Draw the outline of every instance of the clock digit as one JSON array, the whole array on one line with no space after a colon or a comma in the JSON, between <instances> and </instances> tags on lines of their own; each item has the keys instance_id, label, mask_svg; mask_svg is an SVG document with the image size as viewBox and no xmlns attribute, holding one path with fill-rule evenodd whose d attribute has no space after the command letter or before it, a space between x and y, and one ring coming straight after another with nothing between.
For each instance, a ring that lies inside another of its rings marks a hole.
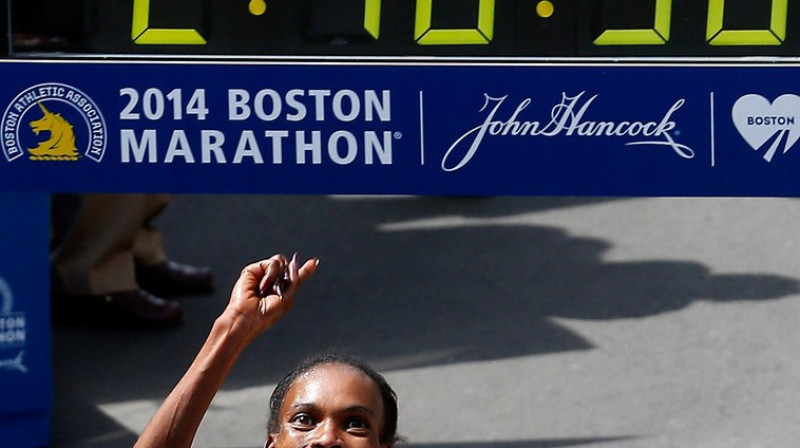
<instances>
[{"instance_id":1,"label":"clock digit","mask_svg":"<svg viewBox=\"0 0 800 448\"><path fill-rule=\"evenodd\" d=\"M595 45L661 45L665 44L669 41L670 36L672 5L672 0L655 0L655 7L654 24L652 29L615 29L605 30L594 42Z\"/></svg>"},{"instance_id":2,"label":"clock digit","mask_svg":"<svg viewBox=\"0 0 800 448\"><path fill-rule=\"evenodd\" d=\"M131 34L133 42L137 44L149 44L147 45L170 44L201 45L206 44L206 41L200 33L193 29L175 29L149 28L150 14L150 4L151 0L133 0L132 34Z\"/></svg>"},{"instance_id":3,"label":"clock digit","mask_svg":"<svg viewBox=\"0 0 800 448\"><path fill-rule=\"evenodd\" d=\"M378 39L380 31L381 1L382 0L365 0L364 21L364 29L368 31L373 38Z\"/></svg>"},{"instance_id":4,"label":"clock digit","mask_svg":"<svg viewBox=\"0 0 800 448\"><path fill-rule=\"evenodd\" d=\"M306 23L308 27L306 32L311 39L340 44L352 42L370 42L378 39L380 35L381 9L381 0L310 0L306 8L309 15Z\"/></svg>"},{"instance_id":5,"label":"clock digit","mask_svg":"<svg viewBox=\"0 0 800 448\"><path fill-rule=\"evenodd\" d=\"M772 0L771 4L769 29L731 30L723 30L725 0L709 0L707 28L706 38L709 44L717 46L727 45L731 46L742 45L780 45L785 40L788 8L788 0Z\"/></svg>"},{"instance_id":6,"label":"clock digit","mask_svg":"<svg viewBox=\"0 0 800 448\"><path fill-rule=\"evenodd\" d=\"M416 6L414 39L421 45L454 45L477 44L487 44L493 39L493 34L495 7L495 0L479 0L477 28L471 29L431 29L434 0L418 0Z\"/></svg>"}]
</instances>

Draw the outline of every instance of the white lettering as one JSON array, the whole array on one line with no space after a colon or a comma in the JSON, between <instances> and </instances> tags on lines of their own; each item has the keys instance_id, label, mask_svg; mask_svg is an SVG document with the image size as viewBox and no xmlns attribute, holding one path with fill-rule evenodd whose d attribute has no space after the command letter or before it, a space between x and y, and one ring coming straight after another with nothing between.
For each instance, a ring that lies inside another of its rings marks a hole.
<instances>
[{"instance_id":1,"label":"white lettering","mask_svg":"<svg viewBox=\"0 0 800 448\"><path fill-rule=\"evenodd\" d=\"M282 164L282 158L283 150L282 143L283 139L288 138L289 132L287 131L265 131L265 137L271 139L273 152L273 164Z\"/></svg>"},{"instance_id":2,"label":"white lettering","mask_svg":"<svg viewBox=\"0 0 800 448\"><path fill-rule=\"evenodd\" d=\"M173 162L175 157L183 157L186 163L193 163L195 162L188 140L184 131L182 130L175 130L172 135L164 162L168 164Z\"/></svg>"},{"instance_id":3,"label":"white lettering","mask_svg":"<svg viewBox=\"0 0 800 448\"><path fill-rule=\"evenodd\" d=\"M157 160L156 145L157 134L155 129L148 129L143 131L141 140L138 140L134 130L124 129L120 131L121 143L121 159L122 163L129 163L131 160L131 152L136 163L142 163L144 160L146 154L148 163L156 163Z\"/></svg>"},{"instance_id":4,"label":"white lettering","mask_svg":"<svg viewBox=\"0 0 800 448\"><path fill-rule=\"evenodd\" d=\"M381 98L379 99L376 92L373 90L368 90L364 92L364 96L366 105L365 110L365 121L372 122L376 114L381 122L387 122L391 121L391 93L388 89L381 92Z\"/></svg>"},{"instance_id":5,"label":"white lettering","mask_svg":"<svg viewBox=\"0 0 800 448\"><path fill-rule=\"evenodd\" d=\"M337 131L332 134L328 141L328 152L329 156L334 163L341 165L347 165L353 162L357 155L357 143L355 137L352 133L345 131ZM345 141L345 154L342 155L338 152L341 146L339 143L340 139Z\"/></svg>"},{"instance_id":6,"label":"white lettering","mask_svg":"<svg viewBox=\"0 0 800 448\"><path fill-rule=\"evenodd\" d=\"M222 164L226 163L226 158L222 146L225 142L225 135L223 132L216 130L203 130L201 133L201 162L204 164L208 164L212 163L212 153L217 164Z\"/></svg>"},{"instance_id":7,"label":"white lettering","mask_svg":"<svg viewBox=\"0 0 800 448\"><path fill-rule=\"evenodd\" d=\"M259 146L256 140L255 135L252 131L244 131L241 136L237 146L236 152L233 161L234 164L241 164L244 158L248 157L252 159L253 163L258 164L263 164L263 158L261 154Z\"/></svg>"},{"instance_id":8,"label":"white lettering","mask_svg":"<svg viewBox=\"0 0 800 448\"><path fill-rule=\"evenodd\" d=\"M315 102L315 117L316 121L325 121L325 98L331 95L331 90L309 90L308 95L314 98Z\"/></svg>"},{"instance_id":9,"label":"white lettering","mask_svg":"<svg viewBox=\"0 0 800 448\"><path fill-rule=\"evenodd\" d=\"M361 118L366 122L378 121L391 122L391 90L366 90L359 92L349 89L343 89L336 91L317 89L306 90L300 89L291 89L284 93L271 89L264 89L257 92L254 97L245 89L228 89L228 118L232 121L243 121L251 118L253 114L261 121L270 122L282 119L292 122L299 122L309 117L318 122L326 121L329 107L334 119L340 122L352 122Z\"/></svg>"},{"instance_id":10,"label":"white lettering","mask_svg":"<svg viewBox=\"0 0 800 448\"><path fill-rule=\"evenodd\" d=\"M282 101L277 91L266 89L258 92L255 97L254 102L254 107L257 117L263 121L273 121L280 116L282 109ZM269 97L271 104L271 110L268 114L265 109L265 97Z\"/></svg>"},{"instance_id":11,"label":"white lettering","mask_svg":"<svg viewBox=\"0 0 800 448\"><path fill-rule=\"evenodd\" d=\"M365 131L357 134L347 130L337 130L329 134L319 130L308 131L266 130L259 134L252 130L242 130L235 139L221 130L200 130L194 135L182 129L160 134L155 129L137 130L125 129L120 131L122 152L121 157L123 163L156 163L173 164L177 163L194 164L198 155L202 164L224 164L228 163L239 164L247 163L280 165L284 163L284 152L294 147L295 154L294 161L297 165L309 164L318 165L329 162L339 165L350 165L362 158L364 165L391 165L393 161L393 133L389 131Z\"/></svg>"},{"instance_id":12,"label":"white lettering","mask_svg":"<svg viewBox=\"0 0 800 448\"><path fill-rule=\"evenodd\" d=\"M231 89L228 93L228 104L229 108L228 115L229 120L236 121L246 120L251 116L251 110L249 104L250 95L246 90L236 89Z\"/></svg>"},{"instance_id":13,"label":"white lettering","mask_svg":"<svg viewBox=\"0 0 800 448\"><path fill-rule=\"evenodd\" d=\"M374 164L374 156L376 155L382 165L392 165L392 133L389 131L383 131L383 140L381 141L375 131L366 131L364 135L365 147L365 164L370 165Z\"/></svg>"},{"instance_id":14,"label":"white lettering","mask_svg":"<svg viewBox=\"0 0 800 448\"><path fill-rule=\"evenodd\" d=\"M311 136L311 142L307 142L305 138L305 131L296 131L295 135L296 145L296 164L306 164L306 154L310 152L312 156L312 164L321 164L321 131L312 131Z\"/></svg>"},{"instance_id":15,"label":"white lettering","mask_svg":"<svg viewBox=\"0 0 800 448\"><path fill-rule=\"evenodd\" d=\"M304 96L304 91L299 89L292 89L286 95L286 104L293 112L286 115L287 121L297 122L303 120L307 114L307 108L298 98Z\"/></svg>"},{"instance_id":16,"label":"white lettering","mask_svg":"<svg viewBox=\"0 0 800 448\"><path fill-rule=\"evenodd\" d=\"M334 95L333 100L333 111L334 115L339 121L348 122L354 121L359 115L361 107L360 101L356 93L350 90L341 90ZM349 112L344 109L345 98L349 104Z\"/></svg>"},{"instance_id":17,"label":"white lettering","mask_svg":"<svg viewBox=\"0 0 800 448\"><path fill-rule=\"evenodd\" d=\"M584 120L584 117L597 99L599 95L594 95L584 100L585 91L573 97L562 94L561 102L551 109L549 121L543 125L538 121L520 121L519 116L531 103L530 98L523 99L516 107L513 113L505 120L497 118L500 114L500 109L508 96L494 97L484 94L484 104L479 111L487 113L481 123L465 132L454 141L444 154L441 164L442 169L449 172L461 169L471 161L487 136L555 137L559 135L583 137L633 137L642 136L655 139L645 141L627 142L625 146L666 146L682 158L691 159L695 154L691 148L675 141L671 133L677 128L673 116L685 103L684 99L677 100L667 111L659 121L596 121Z\"/></svg>"}]
</instances>

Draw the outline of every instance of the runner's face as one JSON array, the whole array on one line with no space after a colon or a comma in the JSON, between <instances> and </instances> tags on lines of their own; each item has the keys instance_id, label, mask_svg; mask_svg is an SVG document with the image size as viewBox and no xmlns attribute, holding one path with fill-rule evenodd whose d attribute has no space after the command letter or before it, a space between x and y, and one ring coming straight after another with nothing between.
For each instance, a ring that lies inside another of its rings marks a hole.
<instances>
[{"instance_id":1,"label":"runner's face","mask_svg":"<svg viewBox=\"0 0 800 448\"><path fill-rule=\"evenodd\" d=\"M369 448L388 447L380 442L380 434L384 424L383 420L384 410L379 388L371 379L355 368L342 364L322 364L297 378L288 389L279 413L279 434L270 434L267 445L268 448L297 448L312 447Z\"/></svg>"}]
</instances>

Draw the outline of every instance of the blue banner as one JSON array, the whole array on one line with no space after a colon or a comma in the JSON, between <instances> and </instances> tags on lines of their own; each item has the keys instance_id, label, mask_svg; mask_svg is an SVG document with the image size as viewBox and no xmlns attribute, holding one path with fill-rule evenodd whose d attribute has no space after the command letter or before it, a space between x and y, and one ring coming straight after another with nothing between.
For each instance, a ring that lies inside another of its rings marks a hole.
<instances>
[{"instance_id":1,"label":"blue banner","mask_svg":"<svg viewBox=\"0 0 800 448\"><path fill-rule=\"evenodd\" d=\"M19 448L47 446L50 432L50 415L53 400L50 337L48 246L49 224L48 195L39 193L1 193L0 208L4 211L0 236L0 350L0 445Z\"/></svg>"},{"instance_id":2,"label":"blue banner","mask_svg":"<svg viewBox=\"0 0 800 448\"><path fill-rule=\"evenodd\" d=\"M302 194L322 193L399 194L701 196L797 196L800 191L794 175L800 164L800 96L800 66L775 64L552 63L384 62L168 61L164 60L54 61L8 60L0 62L3 155L0 159L0 191L259 193Z\"/></svg>"}]
</instances>

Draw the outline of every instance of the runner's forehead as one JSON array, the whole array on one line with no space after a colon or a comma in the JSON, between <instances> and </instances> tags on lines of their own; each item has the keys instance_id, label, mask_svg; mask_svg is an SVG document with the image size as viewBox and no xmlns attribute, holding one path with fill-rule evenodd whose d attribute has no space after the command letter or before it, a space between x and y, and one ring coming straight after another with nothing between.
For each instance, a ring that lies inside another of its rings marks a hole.
<instances>
[{"instance_id":1,"label":"runner's forehead","mask_svg":"<svg viewBox=\"0 0 800 448\"><path fill-rule=\"evenodd\" d=\"M300 405L313 405L331 410L336 409L352 409L361 408L366 409L377 416L383 416L383 402L378 385L368 376L356 368L345 364L320 364L300 375L293 381L288 390L281 411L282 413Z\"/></svg>"}]
</instances>

